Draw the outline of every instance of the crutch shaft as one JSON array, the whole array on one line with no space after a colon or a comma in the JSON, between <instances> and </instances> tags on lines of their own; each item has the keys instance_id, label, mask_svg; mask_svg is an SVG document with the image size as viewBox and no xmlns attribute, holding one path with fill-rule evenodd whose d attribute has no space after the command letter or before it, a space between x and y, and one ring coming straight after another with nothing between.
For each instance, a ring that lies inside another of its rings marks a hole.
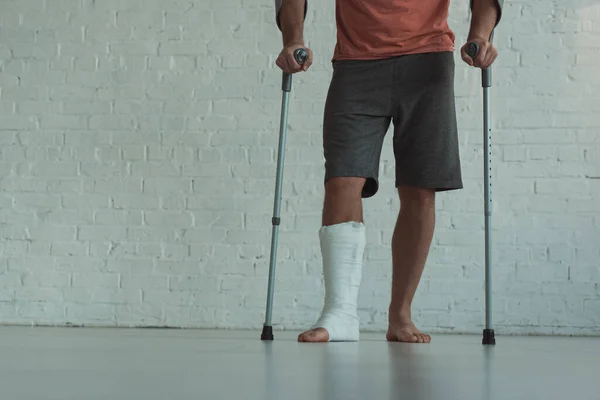
<instances>
[{"instance_id":1,"label":"crutch shaft","mask_svg":"<svg viewBox=\"0 0 600 400\"><path fill-rule=\"evenodd\" d=\"M484 173L485 199L485 208L484 210L485 216L485 291L486 329L492 329L492 324L491 311L492 307L491 284L491 265L492 261L491 248L492 198L491 181L492 177L491 162L491 157L492 153L491 142L490 109L490 95L488 86L483 88L484 124L484 147L485 151L484 156Z\"/></svg>"},{"instance_id":2,"label":"crutch shaft","mask_svg":"<svg viewBox=\"0 0 600 400\"><path fill-rule=\"evenodd\" d=\"M273 297L274 290L275 268L277 253L280 217L282 190L282 180L285 161L285 152L287 131L287 127L289 100L289 91L283 91L281 110L280 132L277 161L277 168L274 201L272 224L272 230L270 260L268 283L267 306L266 311L265 326L271 326ZM284 75L284 80L287 78Z\"/></svg>"},{"instance_id":3,"label":"crutch shaft","mask_svg":"<svg viewBox=\"0 0 600 400\"><path fill-rule=\"evenodd\" d=\"M280 121L276 179L272 223L272 231L269 270L266 311L261 340L273 340L272 319L276 264L279 232L282 191L287 131L287 127L289 103L289 96L292 86L292 75L284 72L282 76L282 92L281 115ZM299 48L294 53L294 57L297 63L301 66L308 58L308 53L304 48Z\"/></svg>"},{"instance_id":4,"label":"crutch shaft","mask_svg":"<svg viewBox=\"0 0 600 400\"><path fill-rule=\"evenodd\" d=\"M491 247L491 228L492 204L491 181L492 176L491 165L491 157L492 153L491 142L491 127L490 116L491 112L490 99L490 90L492 79L491 72L491 68L482 69L483 107L483 123L484 145L484 209L485 231L485 326L482 343L485 345L495 345L495 335L492 325L492 318L491 314L492 306L491 266L492 262ZM479 46L474 42L468 44L467 53L473 60L479 54Z\"/></svg>"}]
</instances>

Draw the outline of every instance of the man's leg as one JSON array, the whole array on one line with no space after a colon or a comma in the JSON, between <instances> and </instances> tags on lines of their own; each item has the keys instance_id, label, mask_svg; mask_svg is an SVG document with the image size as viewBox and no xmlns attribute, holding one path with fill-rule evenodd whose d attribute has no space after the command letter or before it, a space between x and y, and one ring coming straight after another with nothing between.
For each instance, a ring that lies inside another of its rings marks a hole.
<instances>
[{"instance_id":1,"label":"man's leg","mask_svg":"<svg viewBox=\"0 0 600 400\"><path fill-rule=\"evenodd\" d=\"M392 293L391 303L389 309L389 328L387 334L387 339L393 341L429 343L431 339L429 335L421 333L413 323L411 317L411 305L423 271L433 236L435 220L435 190L403 186L399 190L401 207L392 239L392 258L393 262Z\"/></svg>"},{"instance_id":2,"label":"man's leg","mask_svg":"<svg viewBox=\"0 0 600 400\"><path fill-rule=\"evenodd\" d=\"M326 289L326 309L316 325L323 325L334 324L341 332L336 336L345 336L345 340L356 336L358 327L358 320L356 314L356 305L361 275L359 261L362 261L362 253L364 249L362 233L364 229L360 225L352 226L347 223L363 223L362 200L361 195L366 179L354 177L333 178L326 183L322 223L323 227L320 233L323 257ZM301 342L327 342L331 339L328 330L323 327L318 327L302 333L297 339ZM353 255L349 252L350 257L355 257L349 260L341 254L331 254L331 245L336 245L342 252L346 249L356 248L359 254ZM346 231L345 239L338 239L335 244L331 243L336 229L339 237L342 229ZM333 313L341 315L326 316Z\"/></svg>"},{"instance_id":3,"label":"man's leg","mask_svg":"<svg viewBox=\"0 0 600 400\"><path fill-rule=\"evenodd\" d=\"M363 256L366 243L366 229L363 223L362 198L374 196L378 189L378 169L383 140L392 118L392 99L390 85L393 78L393 60L372 60L366 61L336 62L325 106L323 130L323 142L325 161L325 196L322 225L319 234L323 264L323 272L325 287L325 296L323 308L317 321L310 330L299 335L298 340L303 342L354 341L359 340L359 322L357 312L358 293L362 275Z\"/></svg>"},{"instance_id":4,"label":"man's leg","mask_svg":"<svg viewBox=\"0 0 600 400\"><path fill-rule=\"evenodd\" d=\"M389 312L389 330L387 336L389 340L423 343L429 343L430 335L422 334L414 325L411 318L411 304L426 262L434 231L435 217L435 192L462 189L462 182L454 94L454 60L451 52L412 55L397 59L394 87L396 95L394 105L394 150L396 162L396 186L399 190L401 208L392 240L393 270L392 296Z\"/></svg>"}]
</instances>

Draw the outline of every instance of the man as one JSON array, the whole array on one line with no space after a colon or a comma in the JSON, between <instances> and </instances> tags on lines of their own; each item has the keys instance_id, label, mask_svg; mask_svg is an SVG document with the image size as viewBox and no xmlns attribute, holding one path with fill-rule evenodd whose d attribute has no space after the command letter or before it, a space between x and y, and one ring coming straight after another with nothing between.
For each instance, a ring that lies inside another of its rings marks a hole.
<instances>
[{"instance_id":1,"label":"man","mask_svg":"<svg viewBox=\"0 0 600 400\"><path fill-rule=\"evenodd\" d=\"M333 74L326 100L323 125L323 142L325 161L325 196L320 238L325 286L325 302L320 316L313 328L299 335L300 342L357 341L359 337L357 303L366 238L361 199L375 195L378 190L378 170L383 139L392 122L394 127L393 147L396 163L396 180L401 206L392 239L392 287L387 340L428 344L432 338L415 327L411 317L411 304L422 274L434 232L436 192L461 189L462 182L454 98L454 35L447 23L450 0L336 0L337 41L333 56ZM283 37L283 48L276 63L284 72L293 74L310 68L314 56L304 43L303 26L307 8L306 0L276 0L277 22ZM471 66L487 69L499 54L489 39L501 16L501 7L497 0L473 0L471 25L467 43L476 42L481 50L474 61L466 54L466 43L461 49L462 59ZM298 48L307 49L309 57L303 65L297 65L293 55Z\"/></svg>"}]
</instances>

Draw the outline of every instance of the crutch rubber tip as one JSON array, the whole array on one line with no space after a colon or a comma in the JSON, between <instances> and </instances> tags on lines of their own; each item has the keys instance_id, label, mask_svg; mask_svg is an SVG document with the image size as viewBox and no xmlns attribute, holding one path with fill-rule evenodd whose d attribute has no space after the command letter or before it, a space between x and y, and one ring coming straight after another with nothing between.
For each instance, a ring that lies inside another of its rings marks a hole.
<instances>
[{"instance_id":1,"label":"crutch rubber tip","mask_svg":"<svg viewBox=\"0 0 600 400\"><path fill-rule=\"evenodd\" d=\"M485 345L494 345L496 344L495 337L495 333L493 329L484 329L483 332L483 337L482 344Z\"/></svg>"},{"instance_id":2,"label":"crutch rubber tip","mask_svg":"<svg viewBox=\"0 0 600 400\"><path fill-rule=\"evenodd\" d=\"M274 340L272 326L263 326L263 330L261 336L261 340L266 341L270 341Z\"/></svg>"}]
</instances>

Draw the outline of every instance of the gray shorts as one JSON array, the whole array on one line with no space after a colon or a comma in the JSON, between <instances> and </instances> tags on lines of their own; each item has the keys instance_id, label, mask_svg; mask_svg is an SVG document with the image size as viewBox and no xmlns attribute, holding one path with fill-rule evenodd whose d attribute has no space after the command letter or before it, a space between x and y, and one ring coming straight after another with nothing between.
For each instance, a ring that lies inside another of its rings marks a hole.
<instances>
[{"instance_id":1,"label":"gray shorts","mask_svg":"<svg viewBox=\"0 0 600 400\"><path fill-rule=\"evenodd\" d=\"M378 190L380 156L385 135L392 121L394 126L393 147L396 165L395 187L406 185L441 190L462 189L462 183L454 93L454 79L455 65L452 51L401 56L378 60L367 60L333 61L333 75L326 100L323 129L323 141L325 161L325 182L334 177L363 177L368 178L361 194L364 198L373 196Z\"/></svg>"}]
</instances>

